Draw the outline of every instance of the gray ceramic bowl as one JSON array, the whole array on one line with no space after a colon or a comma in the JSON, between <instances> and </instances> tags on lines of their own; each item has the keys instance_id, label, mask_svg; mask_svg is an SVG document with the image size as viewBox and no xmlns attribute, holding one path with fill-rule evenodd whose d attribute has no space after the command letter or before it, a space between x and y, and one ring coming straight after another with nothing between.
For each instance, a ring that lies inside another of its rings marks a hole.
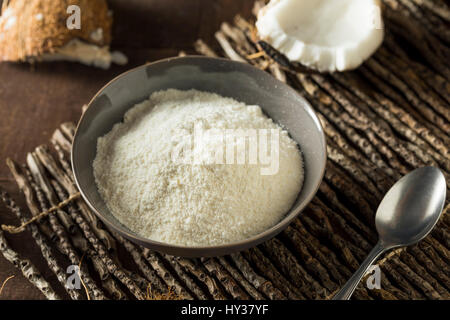
<instances>
[{"instance_id":1,"label":"gray ceramic bowl","mask_svg":"<svg viewBox=\"0 0 450 320\"><path fill-rule=\"evenodd\" d=\"M294 90L266 73L249 65L228 60L202 57L184 57L163 60L136 68L119 76L108 84L93 98L78 125L72 147L72 164L76 182L84 198L99 218L109 227L132 241L145 247L169 254L188 257L219 256L247 249L273 237L283 230L301 212L314 196L323 177L326 163L326 143L324 133L318 118L307 101ZM153 241L139 236L120 223L108 210L97 189L94 178L92 164L96 154L97 139L110 131L115 123L121 122L126 111L137 103L147 99L152 92L171 88L183 90L193 89L212 92L252 105L259 105L268 116L287 128L292 138L298 142L303 153L305 166L305 178L303 188L291 210L287 212L285 218L276 225L262 233L243 241L219 246L199 247L182 247Z\"/></svg>"}]
</instances>

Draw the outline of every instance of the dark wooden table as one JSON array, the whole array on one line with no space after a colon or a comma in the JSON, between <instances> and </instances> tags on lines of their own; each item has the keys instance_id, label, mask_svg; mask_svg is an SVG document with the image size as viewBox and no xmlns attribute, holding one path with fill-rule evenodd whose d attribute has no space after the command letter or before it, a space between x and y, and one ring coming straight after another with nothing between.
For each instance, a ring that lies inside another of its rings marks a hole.
<instances>
[{"instance_id":1,"label":"dark wooden table","mask_svg":"<svg viewBox=\"0 0 450 320\"><path fill-rule=\"evenodd\" d=\"M77 121L81 113L81 107L105 84L117 75L132 67L161 58L177 55L180 50L191 51L193 42L199 38L212 41L221 22L230 20L238 13L249 17L254 0L110 0L110 5L114 12L115 21L113 47L124 52L131 60L125 68L115 66L106 71L69 63L40 64L32 68L26 64L0 63L0 186L9 192L23 208L27 208L4 162L7 157L23 162L27 153L39 144L46 143L56 127L64 121ZM5 286L0 299L44 299L41 293L36 289L8 262L0 256L0 286L7 277L15 275ZM28 234L7 236L12 248L28 257L43 273L44 277L55 283L56 279L48 269L38 249ZM0 205L0 223L17 223L2 205Z\"/></svg>"}]
</instances>

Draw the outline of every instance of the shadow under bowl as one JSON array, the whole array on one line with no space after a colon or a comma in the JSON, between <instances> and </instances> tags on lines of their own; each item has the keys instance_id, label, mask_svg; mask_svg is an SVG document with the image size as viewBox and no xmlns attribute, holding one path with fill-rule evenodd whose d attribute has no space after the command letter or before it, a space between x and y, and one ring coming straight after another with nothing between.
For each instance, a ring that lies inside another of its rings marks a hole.
<instances>
[{"instance_id":1,"label":"shadow under bowl","mask_svg":"<svg viewBox=\"0 0 450 320\"><path fill-rule=\"evenodd\" d=\"M72 166L76 182L83 197L98 217L110 228L135 243L157 251L177 256L194 257L219 256L236 252L255 246L273 237L285 229L288 225L306 206L312 199L317 191L322 180L326 163L326 142L323 130L319 120L309 103L293 89L265 72L246 64L224 59L192 56L166 59L135 68L117 77L100 90L90 103L88 108L79 122L73 142L72 151ZM115 124L121 122L125 113L136 104L148 99L153 92L172 88L182 90L193 89L215 93L251 105L258 105L273 120L287 129L290 135L299 145L304 159L305 173L303 187L294 204L281 221L269 229L246 240L223 245L199 247L185 247L158 242L140 236L119 222L110 212L98 191L93 174L93 161L96 156L97 139L110 131Z\"/></svg>"}]
</instances>

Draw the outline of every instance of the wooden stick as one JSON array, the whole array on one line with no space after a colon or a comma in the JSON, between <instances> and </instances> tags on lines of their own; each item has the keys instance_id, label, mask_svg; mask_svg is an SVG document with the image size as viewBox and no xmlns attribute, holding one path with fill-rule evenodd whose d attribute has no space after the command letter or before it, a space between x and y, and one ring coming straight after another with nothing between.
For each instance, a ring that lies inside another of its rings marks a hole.
<instances>
[{"instance_id":1,"label":"wooden stick","mask_svg":"<svg viewBox=\"0 0 450 320\"><path fill-rule=\"evenodd\" d=\"M71 179L57 164L44 145L36 148L35 153L43 165L58 183L63 186L68 194L74 194L79 191ZM90 211L85 202L81 199L76 199L76 203L84 217L89 223L95 235L105 244L108 251L111 252L116 252L116 246L115 241L111 235L106 230L102 228L102 225L95 215Z\"/></svg>"},{"instance_id":2,"label":"wooden stick","mask_svg":"<svg viewBox=\"0 0 450 320\"><path fill-rule=\"evenodd\" d=\"M34 194L31 189L27 187L26 181L20 173L20 168L9 158L5 161L14 178L19 188L23 194L31 214L35 217L40 214L40 210L35 204L36 202ZM40 230L46 237L52 241L56 241L56 235L51 229L47 218L43 218L38 220L39 223L38 226ZM23 222L26 223L26 221Z\"/></svg>"},{"instance_id":3,"label":"wooden stick","mask_svg":"<svg viewBox=\"0 0 450 320\"><path fill-rule=\"evenodd\" d=\"M288 238L298 254L305 265L305 268L313 275L320 280L321 284L330 292L334 292L338 289L338 285L332 280L328 272L316 258L310 253L301 236L299 232L292 227L288 227L283 233Z\"/></svg>"},{"instance_id":4,"label":"wooden stick","mask_svg":"<svg viewBox=\"0 0 450 320\"><path fill-rule=\"evenodd\" d=\"M222 23L220 28L223 33L228 37L232 39L236 45L236 46L241 47L240 52L246 54L244 55L248 55L256 52L256 48L249 42L246 40L246 36L244 32L238 28L235 27L226 22Z\"/></svg>"},{"instance_id":5,"label":"wooden stick","mask_svg":"<svg viewBox=\"0 0 450 320\"><path fill-rule=\"evenodd\" d=\"M190 300L195 299L183 286L169 271L164 264L162 260L158 254L146 248L143 249L143 254L146 259L162 280L166 283L170 290L172 290L179 296L184 299L188 299Z\"/></svg>"},{"instance_id":6,"label":"wooden stick","mask_svg":"<svg viewBox=\"0 0 450 320\"><path fill-rule=\"evenodd\" d=\"M386 84L386 80L382 79L377 76L369 69L363 66L358 70L360 70L364 78L371 82L375 87L382 91L384 96L385 96L391 100L400 107L405 112L409 114L416 119L420 120L421 124L427 128L434 133L434 135L445 141L448 137L446 139L444 132L441 128L436 126L436 123L444 123L443 119L429 108L422 108L412 107L408 101L404 97L404 96L392 88L390 85ZM382 95L378 95L378 99L382 97Z\"/></svg>"},{"instance_id":7,"label":"wooden stick","mask_svg":"<svg viewBox=\"0 0 450 320\"><path fill-rule=\"evenodd\" d=\"M312 236L302 224L298 218L292 224L292 228L294 228L301 236L306 246L322 264L326 266L332 277L341 285L345 283L347 278L351 277L351 271L345 266L340 262L339 262L335 253L330 250L325 246L316 238Z\"/></svg>"},{"instance_id":8,"label":"wooden stick","mask_svg":"<svg viewBox=\"0 0 450 320\"><path fill-rule=\"evenodd\" d=\"M420 264L415 258L415 257L405 252L400 254L400 260L406 265L411 268L412 272L420 276L429 284L428 288L429 292L434 292L442 299L448 300L450 297L448 290L441 285L437 279L436 279L423 267ZM434 293L432 293L431 296L434 296Z\"/></svg>"},{"instance_id":9,"label":"wooden stick","mask_svg":"<svg viewBox=\"0 0 450 320\"><path fill-rule=\"evenodd\" d=\"M339 132L341 134L353 144L358 147L358 150L380 169L396 178L400 176L391 169L392 167L399 168L401 174L406 174L408 171L403 168L398 159L397 155L383 148L379 142L361 134L351 126L346 125L343 120L345 117L340 116L332 109L336 104L328 97L324 95L316 85L305 77L298 75L298 80L308 94L312 96L311 100L322 115L331 123L332 123Z\"/></svg>"},{"instance_id":10,"label":"wooden stick","mask_svg":"<svg viewBox=\"0 0 450 320\"><path fill-rule=\"evenodd\" d=\"M197 283L184 269L176 260L176 257L167 255L165 255L165 260L169 262L170 265L183 281L186 286L198 299L205 300L211 299L211 297L208 293L208 290L201 287Z\"/></svg>"},{"instance_id":11,"label":"wooden stick","mask_svg":"<svg viewBox=\"0 0 450 320\"><path fill-rule=\"evenodd\" d=\"M127 274L114 262L103 243L97 238L95 234L91 229L89 225L81 214L80 214L70 206L68 207L73 209L68 211L72 218L78 225L82 231L84 235L88 240L96 251L99 257L107 268L109 272L115 276L119 281L125 285L128 289L137 299L142 300L146 298L145 294ZM65 195L61 185L55 180L51 180L51 182L60 199L63 199L67 196Z\"/></svg>"},{"instance_id":12,"label":"wooden stick","mask_svg":"<svg viewBox=\"0 0 450 320\"><path fill-rule=\"evenodd\" d=\"M444 118L447 122L450 121L450 112L444 107L447 102L445 96L447 93L444 92L444 98L439 94L422 79L416 68L413 68L402 59L394 58L387 50L383 49L369 62L375 64L371 66L377 74L382 75L387 80L396 84L395 87L397 87L405 93L411 96L411 100L419 99L429 105L431 110ZM434 89L441 91L439 87ZM391 74L385 72L387 69ZM406 88L406 91L399 88Z\"/></svg>"},{"instance_id":13,"label":"wooden stick","mask_svg":"<svg viewBox=\"0 0 450 320\"><path fill-rule=\"evenodd\" d=\"M338 81L342 83L346 88L352 91L362 100L366 101L369 107L370 107L387 122L391 124L394 129L398 131L410 141L414 142L418 146L432 153L433 157L445 165L445 157L449 156L449 149L439 137L435 136L426 128L415 120L412 116L396 106L390 101L384 98L376 92L372 94L382 102L383 106L374 101L373 101L356 86L355 82L351 83L341 77L336 77ZM397 117L392 117L393 112ZM433 149L437 151L435 153Z\"/></svg>"},{"instance_id":14,"label":"wooden stick","mask_svg":"<svg viewBox=\"0 0 450 320\"><path fill-rule=\"evenodd\" d=\"M52 300L59 300L61 299L51 286L43 277L36 267L32 264L30 260L22 257L10 247L6 239L2 230L0 230L0 250L5 259L14 265L18 269L20 270L24 277L40 291L47 299Z\"/></svg>"},{"instance_id":15,"label":"wooden stick","mask_svg":"<svg viewBox=\"0 0 450 320\"><path fill-rule=\"evenodd\" d=\"M48 199L49 204L52 206L57 206L59 202L56 195L53 190L50 183L45 175L44 169L40 163L37 160L36 156L31 153L27 153L27 163L29 167L34 179ZM56 214L59 220L69 234L75 234L77 230L76 226L70 217L61 209L56 211ZM52 224L52 221L56 221L54 215L49 215L50 224ZM41 205L41 210L45 211L49 209L48 205L43 208ZM52 231L56 232L55 227Z\"/></svg>"},{"instance_id":16,"label":"wooden stick","mask_svg":"<svg viewBox=\"0 0 450 320\"><path fill-rule=\"evenodd\" d=\"M227 270L230 274L246 291L253 299L258 300L264 300L265 298L246 278L242 276L243 275L227 261L225 257L217 257L218 262Z\"/></svg>"},{"instance_id":17,"label":"wooden stick","mask_svg":"<svg viewBox=\"0 0 450 320\"><path fill-rule=\"evenodd\" d=\"M63 286L70 297L75 300L79 300L82 299L81 292L80 294L79 290L66 288L66 284L68 283L68 278L66 273L64 269L60 266L53 253L51 248L44 237L35 224L31 224L26 227L30 231L33 238L41 251L42 255L50 269L56 276L60 284ZM2 200L5 205L11 212L15 214L20 221L25 222L26 218L19 207L18 207L14 201L7 193L0 189L0 196Z\"/></svg>"},{"instance_id":18,"label":"wooden stick","mask_svg":"<svg viewBox=\"0 0 450 320\"><path fill-rule=\"evenodd\" d=\"M395 263L391 264L411 282L415 285L421 288L426 297L430 299L441 299L441 295L422 277L420 277L409 268L406 264L402 262L398 259L395 259Z\"/></svg>"},{"instance_id":19,"label":"wooden stick","mask_svg":"<svg viewBox=\"0 0 450 320\"><path fill-rule=\"evenodd\" d=\"M358 164L353 161L349 158L344 156L340 151L333 146L333 144L327 144L327 154L330 160L331 160L338 166L347 172L352 178L356 182L362 187L366 188L376 199L382 199L382 193L367 175L363 171Z\"/></svg>"},{"instance_id":20,"label":"wooden stick","mask_svg":"<svg viewBox=\"0 0 450 320\"><path fill-rule=\"evenodd\" d=\"M230 257L241 272L244 277L256 288L269 298L273 300L285 300L286 298L278 289L274 287L272 283L255 273L248 262L241 254L237 253L238 254L232 254Z\"/></svg>"},{"instance_id":21,"label":"wooden stick","mask_svg":"<svg viewBox=\"0 0 450 320\"><path fill-rule=\"evenodd\" d=\"M332 232L334 228L339 229L346 230L347 236L353 243L355 245L366 251L370 251L372 245L363 237L348 224L345 219L340 216L325 205L320 199L316 198L310 206L312 215L311 217L327 228Z\"/></svg>"},{"instance_id":22,"label":"wooden stick","mask_svg":"<svg viewBox=\"0 0 450 320\"><path fill-rule=\"evenodd\" d=\"M336 189L341 191L346 197L363 216L366 222L369 226L374 224L374 212L372 208L377 205L377 201L373 197L369 197L365 191L361 190L356 186L352 182L343 172L343 171L333 164L328 162L327 169L325 175L325 181ZM357 198L354 198L353 195L361 195Z\"/></svg>"},{"instance_id":23,"label":"wooden stick","mask_svg":"<svg viewBox=\"0 0 450 320\"><path fill-rule=\"evenodd\" d=\"M450 268L448 264L449 263L444 262L439 255L438 255L433 247L425 244L426 243L419 243L418 248L424 252L428 258L427 260L428 260L430 264L435 264L438 268L439 270L443 271L446 276L450 273Z\"/></svg>"},{"instance_id":24,"label":"wooden stick","mask_svg":"<svg viewBox=\"0 0 450 320\"><path fill-rule=\"evenodd\" d=\"M422 25L426 27L429 32L433 34L438 38L450 44L450 33L448 29L448 26L443 24L441 19L433 15L429 15L427 11L420 8L416 5L414 1L404 0L397 0L400 4L407 8L411 13L411 15L420 21Z\"/></svg>"},{"instance_id":25,"label":"wooden stick","mask_svg":"<svg viewBox=\"0 0 450 320\"><path fill-rule=\"evenodd\" d=\"M418 109L423 108L428 108L426 103L438 114L435 117L439 124L444 125L443 129L447 130L449 127L448 121L450 121L450 113L447 108L443 105L443 101L438 97L432 94L432 91L429 91L420 86L420 82L418 78L414 76L414 73L410 73L406 76L392 68L387 69L382 63L375 59L370 59L366 64L374 73L390 83L405 95L406 99L410 102L412 106L417 106ZM442 116L446 120L440 120Z\"/></svg>"},{"instance_id":26,"label":"wooden stick","mask_svg":"<svg viewBox=\"0 0 450 320\"><path fill-rule=\"evenodd\" d=\"M380 120L376 122L371 122L371 127L369 130L373 131L378 137L400 156L405 161L413 167L417 167L425 164L425 160L418 157L408 149L408 144L403 144L398 140L394 138L387 125ZM370 119L367 115L368 111L365 107L364 114L362 110L355 107L358 104L352 104L352 102L349 98L345 96L327 81L323 77L317 76L313 76L314 80L327 91L332 97L338 101L340 106L349 113L356 119L367 124L370 120L374 120L374 116Z\"/></svg>"},{"instance_id":27,"label":"wooden stick","mask_svg":"<svg viewBox=\"0 0 450 320\"><path fill-rule=\"evenodd\" d=\"M389 23L389 29L395 34L399 36L413 46L427 61L434 70L446 78L450 80L450 71L447 66L443 65L442 54L442 47L434 41L430 44L429 36L425 37L419 25L413 23L397 12L390 10L386 10L384 15Z\"/></svg>"},{"instance_id":28,"label":"wooden stick","mask_svg":"<svg viewBox=\"0 0 450 320\"><path fill-rule=\"evenodd\" d=\"M250 298L248 294L244 291L228 272L223 265L222 265L214 258L201 258L202 263L211 275L218 279L225 289L234 299L241 300L249 300Z\"/></svg>"},{"instance_id":29,"label":"wooden stick","mask_svg":"<svg viewBox=\"0 0 450 320\"><path fill-rule=\"evenodd\" d=\"M208 289L208 290L212 297L216 300L225 300L226 296L220 286L215 279L208 274L206 269L200 264L196 261L190 259L179 257L174 258L185 270L193 275L200 281L204 283Z\"/></svg>"},{"instance_id":30,"label":"wooden stick","mask_svg":"<svg viewBox=\"0 0 450 320\"><path fill-rule=\"evenodd\" d=\"M42 210L49 210L44 198L44 193L47 195L51 205L57 202L56 194L54 194L50 184L44 177L42 173L43 169L32 154L28 154L27 160L30 170L28 177L28 182L33 190L34 189ZM70 262L74 265L79 265L81 262L80 257L72 245L68 235L60 223L55 216L49 214L49 220L53 231L57 234L60 246L64 255L66 255ZM104 300L106 298L101 290L96 284L89 274L86 268L80 268L80 277L88 289L91 297L95 300ZM72 226L75 230L75 226L67 216L68 225ZM40 185L38 186L35 181L39 180ZM31 174L35 180L34 182L32 179Z\"/></svg>"},{"instance_id":31,"label":"wooden stick","mask_svg":"<svg viewBox=\"0 0 450 320\"><path fill-rule=\"evenodd\" d=\"M450 9L447 4L443 3L439 3L438 1L432 0L413 0L413 2L417 4L419 6L421 6L429 10L434 14L439 17L448 22L450 22Z\"/></svg>"},{"instance_id":32,"label":"wooden stick","mask_svg":"<svg viewBox=\"0 0 450 320\"><path fill-rule=\"evenodd\" d=\"M316 201L325 209L322 199L325 199L325 201L329 207L325 210L331 218L333 220L339 225L344 228L346 227L348 223L353 226L360 233L372 244L375 244L377 240L376 234L373 229L369 228L368 224L364 224L361 218L354 213L341 203L336 193L328 183L325 180L321 185L319 189L320 194L320 198L316 196ZM330 209L333 209L336 213L331 213ZM372 220L369 225L373 225Z\"/></svg>"},{"instance_id":33,"label":"wooden stick","mask_svg":"<svg viewBox=\"0 0 450 320\"><path fill-rule=\"evenodd\" d=\"M328 296L330 292L309 275L304 268L300 265L292 254L284 245L281 241L276 238L265 242L262 245L268 255L277 267L290 277L296 287L300 288L300 290L308 299L322 299Z\"/></svg>"},{"instance_id":34,"label":"wooden stick","mask_svg":"<svg viewBox=\"0 0 450 320\"><path fill-rule=\"evenodd\" d=\"M71 122L66 122L62 124L61 123L60 129L61 127L61 131L67 136L65 137L71 137L71 140L75 134L76 128L76 127L75 123Z\"/></svg>"},{"instance_id":35,"label":"wooden stick","mask_svg":"<svg viewBox=\"0 0 450 320\"><path fill-rule=\"evenodd\" d=\"M318 239L310 235L310 234L302 224L299 219L295 219L293 225L300 234L306 239L304 243L317 253L314 255L325 265L329 265L327 270L333 270L334 267L336 271L332 273L335 278L339 280L340 285L343 285L351 275L351 271L344 265L340 262L334 252L327 248L324 244L320 243ZM406 299L409 297L406 295L391 284L385 276L382 276L382 283L383 287L387 289L391 292L395 294L395 296L401 299ZM367 293L359 287L359 293L365 296Z\"/></svg>"},{"instance_id":36,"label":"wooden stick","mask_svg":"<svg viewBox=\"0 0 450 320\"><path fill-rule=\"evenodd\" d=\"M235 61L242 62L246 62L246 60L241 57L233 48L227 40L225 35L221 31L217 31L215 34L217 41L221 44L222 48L227 56L231 59Z\"/></svg>"},{"instance_id":37,"label":"wooden stick","mask_svg":"<svg viewBox=\"0 0 450 320\"><path fill-rule=\"evenodd\" d=\"M381 158L378 160L386 167L386 171L376 166L365 153L356 148L351 145L349 140L342 134L338 130L335 126L328 121L322 114L318 114L320 120L328 137L328 143L338 150L343 155L350 158L355 164L356 162L364 172L376 185L379 190L383 192L391 185L393 177L396 176L395 172L385 164Z\"/></svg>"},{"instance_id":38,"label":"wooden stick","mask_svg":"<svg viewBox=\"0 0 450 320\"><path fill-rule=\"evenodd\" d=\"M424 242L428 244L432 247L439 253L439 257L440 257L448 264L450 264L450 250L443 245L436 239L431 235L424 239Z\"/></svg>"},{"instance_id":39,"label":"wooden stick","mask_svg":"<svg viewBox=\"0 0 450 320\"><path fill-rule=\"evenodd\" d=\"M157 293L164 294L168 294L168 288L162 281L155 272L155 271L150 268L144 258L140 249L132 243L124 238L113 231L111 231L112 234L123 246L131 255L134 261L139 268L139 269L145 277L151 284L153 290L157 289Z\"/></svg>"},{"instance_id":40,"label":"wooden stick","mask_svg":"<svg viewBox=\"0 0 450 320\"><path fill-rule=\"evenodd\" d=\"M211 57L218 57L218 56L203 40L199 39L195 42L194 46L197 52L201 53L206 56Z\"/></svg>"},{"instance_id":41,"label":"wooden stick","mask_svg":"<svg viewBox=\"0 0 450 320\"><path fill-rule=\"evenodd\" d=\"M76 233L70 235L71 240L75 247L79 249L82 252L87 252L88 256L92 262L94 268L98 273L102 282L104 288L113 299L122 300L127 298L126 294L120 289L115 280L111 278L107 267L102 261L94 250L90 246L89 241L79 232L81 231L77 229ZM68 171L66 171L69 176L72 176L72 172L69 165ZM58 193L58 199L63 199L64 195L63 193ZM68 211L76 212L73 206L69 206ZM68 123L66 123L66 127L70 128L72 126ZM40 161L36 158L35 156L36 161Z\"/></svg>"},{"instance_id":42,"label":"wooden stick","mask_svg":"<svg viewBox=\"0 0 450 320\"><path fill-rule=\"evenodd\" d=\"M273 283L275 287L279 289L288 299L298 300L301 299L305 299L305 297L296 286L291 283L279 270L272 262L269 258L265 256L263 252L257 247L256 247L249 250L242 252L243 256L254 265L256 271Z\"/></svg>"},{"instance_id":43,"label":"wooden stick","mask_svg":"<svg viewBox=\"0 0 450 320\"><path fill-rule=\"evenodd\" d=\"M102 284L104 288L108 293L112 299L117 300L127 300L127 296L126 295L123 291L118 285L116 281L115 281L110 277L109 277L104 280L101 280Z\"/></svg>"},{"instance_id":44,"label":"wooden stick","mask_svg":"<svg viewBox=\"0 0 450 320\"><path fill-rule=\"evenodd\" d=\"M423 64L415 60L412 60L411 58L398 43L395 38L391 33L386 33L385 44L381 51L386 50L390 58L395 59L396 62L401 61L399 65L402 66L406 66L405 69L411 69L416 70L419 76L434 92L447 101L447 103L450 103L450 94L447 89L450 85L446 79L439 74L434 72Z\"/></svg>"}]
</instances>

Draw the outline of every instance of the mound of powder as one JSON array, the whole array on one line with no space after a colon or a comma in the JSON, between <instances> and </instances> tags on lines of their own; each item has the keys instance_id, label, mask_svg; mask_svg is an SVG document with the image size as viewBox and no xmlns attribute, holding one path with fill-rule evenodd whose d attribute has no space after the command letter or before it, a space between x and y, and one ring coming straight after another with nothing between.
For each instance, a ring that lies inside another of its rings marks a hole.
<instances>
[{"instance_id":1,"label":"mound of powder","mask_svg":"<svg viewBox=\"0 0 450 320\"><path fill-rule=\"evenodd\" d=\"M248 106L243 103L211 93L193 90L185 91L171 89L151 94L149 99L135 106L126 113L123 122L115 125L109 133L98 139L97 154L93 164L97 187L109 210L120 222L139 235L157 241L183 246L203 246L230 243L245 239L262 232L278 223L292 206L303 184L303 165L302 156L297 144L289 137L288 133L263 114L259 106ZM252 133L242 139L235 133L243 131ZM239 150L245 151L245 162L240 156Z\"/></svg>"}]
</instances>

